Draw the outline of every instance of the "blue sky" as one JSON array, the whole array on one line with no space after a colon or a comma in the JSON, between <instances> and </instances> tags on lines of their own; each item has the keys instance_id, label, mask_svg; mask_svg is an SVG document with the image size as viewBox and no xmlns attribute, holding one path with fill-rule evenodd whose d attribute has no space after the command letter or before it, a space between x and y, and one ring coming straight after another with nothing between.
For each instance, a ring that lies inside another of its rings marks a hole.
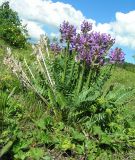
<instances>
[{"instance_id":1,"label":"blue sky","mask_svg":"<svg viewBox=\"0 0 135 160\"><path fill-rule=\"evenodd\" d=\"M88 18L90 18L94 19L98 22L107 22L114 21L115 19L115 13L119 11L126 13L130 11L135 10L135 0L58 0L61 2L67 3L72 5L77 9L81 10L84 15ZM58 2L55 0L53 0L53 2Z\"/></svg>"},{"instance_id":2,"label":"blue sky","mask_svg":"<svg viewBox=\"0 0 135 160\"><path fill-rule=\"evenodd\" d=\"M135 52L135 0L57 0L59 1L53 0L9 0L11 8L18 12L19 16L24 24L27 24L27 28L32 39L37 41L41 34L46 34L51 37L58 36L59 25L65 20L68 21L78 27L82 22L83 20L87 20L93 23L93 30L100 32L109 34L116 39L116 46L121 47L126 55L126 61L133 63L135 63L135 61L132 57ZM0 0L0 4L5 1L7 0Z\"/></svg>"}]
</instances>

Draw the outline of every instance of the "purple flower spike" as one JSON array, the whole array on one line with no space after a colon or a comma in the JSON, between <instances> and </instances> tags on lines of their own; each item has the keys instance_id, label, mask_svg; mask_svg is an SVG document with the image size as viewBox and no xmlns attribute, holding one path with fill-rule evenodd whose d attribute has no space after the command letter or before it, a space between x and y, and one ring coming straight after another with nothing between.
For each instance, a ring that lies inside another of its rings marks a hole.
<instances>
[{"instance_id":1,"label":"purple flower spike","mask_svg":"<svg viewBox=\"0 0 135 160\"><path fill-rule=\"evenodd\" d=\"M92 23L88 23L90 22L84 20L82 24L81 25L81 29L82 33L87 33L92 30Z\"/></svg>"},{"instance_id":2,"label":"purple flower spike","mask_svg":"<svg viewBox=\"0 0 135 160\"><path fill-rule=\"evenodd\" d=\"M123 63L125 59L125 55L121 48L117 48L119 47L115 48L113 51L112 49L109 55L110 61L112 63Z\"/></svg>"},{"instance_id":3,"label":"purple flower spike","mask_svg":"<svg viewBox=\"0 0 135 160\"><path fill-rule=\"evenodd\" d=\"M75 35L76 37L76 29L73 25L69 24L69 22L64 21L62 25L60 25L61 40L63 42L64 41L68 42L66 41L71 42L72 39Z\"/></svg>"},{"instance_id":4,"label":"purple flower spike","mask_svg":"<svg viewBox=\"0 0 135 160\"><path fill-rule=\"evenodd\" d=\"M54 52L56 53L54 54L57 54L61 52L61 47L57 44L59 43L52 43L50 46L51 50Z\"/></svg>"}]
</instances>

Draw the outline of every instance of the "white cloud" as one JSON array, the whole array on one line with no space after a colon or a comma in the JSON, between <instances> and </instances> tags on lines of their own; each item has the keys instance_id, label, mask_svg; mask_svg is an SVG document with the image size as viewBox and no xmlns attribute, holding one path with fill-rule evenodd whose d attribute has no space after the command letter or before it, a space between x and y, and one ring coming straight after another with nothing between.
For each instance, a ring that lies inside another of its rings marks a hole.
<instances>
[{"instance_id":1,"label":"white cloud","mask_svg":"<svg viewBox=\"0 0 135 160\"><path fill-rule=\"evenodd\" d=\"M117 12L116 13L116 20L117 21L103 24L98 24L97 27L98 30L103 31L109 33L116 38L116 44L132 48L133 49L135 49L135 17L134 19L135 15L135 11L131 11L127 13Z\"/></svg>"},{"instance_id":2,"label":"white cloud","mask_svg":"<svg viewBox=\"0 0 135 160\"><path fill-rule=\"evenodd\" d=\"M119 12L116 13L116 22L115 22L111 24L112 25L112 29L116 37L117 43L122 45L131 47L131 48L135 49L135 17L134 19L135 15L135 11L131 11L126 14Z\"/></svg>"},{"instance_id":3,"label":"white cloud","mask_svg":"<svg viewBox=\"0 0 135 160\"><path fill-rule=\"evenodd\" d=\"M59 38L60 36L60 34L59 33L55 33L53 32L49 35L53 38Z\"/></svg>"},{"instance_id":4,"label":"white cloud","mask_svg":"<svg viewBox=\"0 0 135 160\"><path fill-rule=\"evenodd\" d=\"M25 25L26 24L28 25L26 26L28 31L29 31L29 35L33 36L32 37L32 38L37 39L41 38L40 37L40 35L45 34L45 32L42 28L42 26L41 26L37 23L33 21L23 20L23 24Z\"/></svg>"},{"instance_id":5,"label":"white cloud","mask_svg":"<svg viewBox=\"0 0 135 160\"><path fill-rule=\"evenodd\" d=\"M94 30L99 31L105 33L105 32L110 33L111 29L111 25L107 23L101 24L103 23L98 23L97 27L96 25L94 29Z\"/></svg>"}]
</instances>

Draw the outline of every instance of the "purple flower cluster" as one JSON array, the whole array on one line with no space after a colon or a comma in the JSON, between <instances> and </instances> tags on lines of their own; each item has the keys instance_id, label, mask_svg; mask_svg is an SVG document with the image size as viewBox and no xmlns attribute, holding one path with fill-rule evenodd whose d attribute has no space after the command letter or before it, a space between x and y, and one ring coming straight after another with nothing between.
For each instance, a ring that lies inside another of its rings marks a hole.
<instances>
[{"instance_id":1,"label":"purple flower cluster","mask_svg":"<svg viewBox=\"0 0 135 160\"><path fill-rule=\"evenodd\" d=\"M125 55L121 48L116 47L113 51L112 49L109 55L109 58L111 63L123 63L125 59Z\"/></svg>"},{"instance_id":2,"label":"purple flower cluster","mask_svg":"<svg viewBox=\"0 0 135 160\"><path fill-rule=\"evenodd\" d=\"M110 35L97 33L98 32L90 32L92 33L83 34L79 34L73 38L72 43L72 47L76 50L78 54L77 55L77 59L80 61L86 61L87 64L91 64L92 62L102 64L101 62L103 62L103 58L104 58L107 51L111 48L114 43L114 39L112 39Z\"/></svg>"},{"instance_id":3,"label":"purple flower cluster","mask_svg":"<svg viewBox=\"0 0 135 160\"><path fill-rule=\"evenodd\" d=\"M75 50L77 54L76 57L76 61L84 61L88 64L90 65L93 64L103 65L105 61L104 61L106 56L107 56L109 50L113 45L115 42L115 41L109 34L96 32L91 31L92 29L92 24L86 21L83 21L82 25L81 23L81 31L80 33L76 33L76 30L74 26L69 24L69 22L65 22L65 20L61 26L60 24L60 29L62 41L69 42L72 49L73 50ZM112 52L110 56L111 61L115 61L113 60L120 61L124 61L124 55L122 51L118 49L114 49L116 50Z\"/></svg>"},{"instance_id":4,"label":"purple flower cluster","mask_svg":"<svg viewBox=\"0 0 135 160\"><path fill-rule=\"evenodd\" d=\"M82 24L81 25L81 29L82 33L87 33L92 30L92 23L88 23L90 22L84 20Z\"/></svg>"},{"instance_id":5,"label":"purple flower cluster","mask_svg":"<svg viewBox=\"0 0 135 160\"><path fill-rule=\"evenodd\" d=\"M67 43L67 41L70 42L71 42L72 38L76 35L76 28L72 25L69 24L69 22L64 21L62 25L60 25L61 40L63 43L64 39Z\"/></svg>"},{"instance_id":6,"label":"purple flower cluster","mask_svg":"<svg viewBox=\"0 0 135 160\"><path fill-rule=\"evenodd\" d=\"M54 53L55 51L55 55L56 54L60 53L62 48L60 47L58 43L52 43L51 45L50 43L50 48Z\"/></svg>"}]
</instances>

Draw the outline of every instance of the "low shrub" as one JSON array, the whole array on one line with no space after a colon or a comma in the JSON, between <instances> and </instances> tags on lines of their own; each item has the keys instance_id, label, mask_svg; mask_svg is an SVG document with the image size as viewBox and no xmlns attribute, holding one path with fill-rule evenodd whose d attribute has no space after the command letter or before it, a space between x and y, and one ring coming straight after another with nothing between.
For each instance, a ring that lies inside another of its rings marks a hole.
<instances>
[{"instance_id":1,"label":"low shrub","mask_svg":"<svg viewBox=\"0 0 135 160\"><path fill-rule=\"evenodd\" d=\"M6 41L6 42L12 46L20 48L22 48L26 46L28 37L28 33L25 26L23 26L18 16L17 12L14 11L10 8L9 3L10 2L4 2L0 7L0 38L1 38Z\"/></svg>"}]
</instances>

